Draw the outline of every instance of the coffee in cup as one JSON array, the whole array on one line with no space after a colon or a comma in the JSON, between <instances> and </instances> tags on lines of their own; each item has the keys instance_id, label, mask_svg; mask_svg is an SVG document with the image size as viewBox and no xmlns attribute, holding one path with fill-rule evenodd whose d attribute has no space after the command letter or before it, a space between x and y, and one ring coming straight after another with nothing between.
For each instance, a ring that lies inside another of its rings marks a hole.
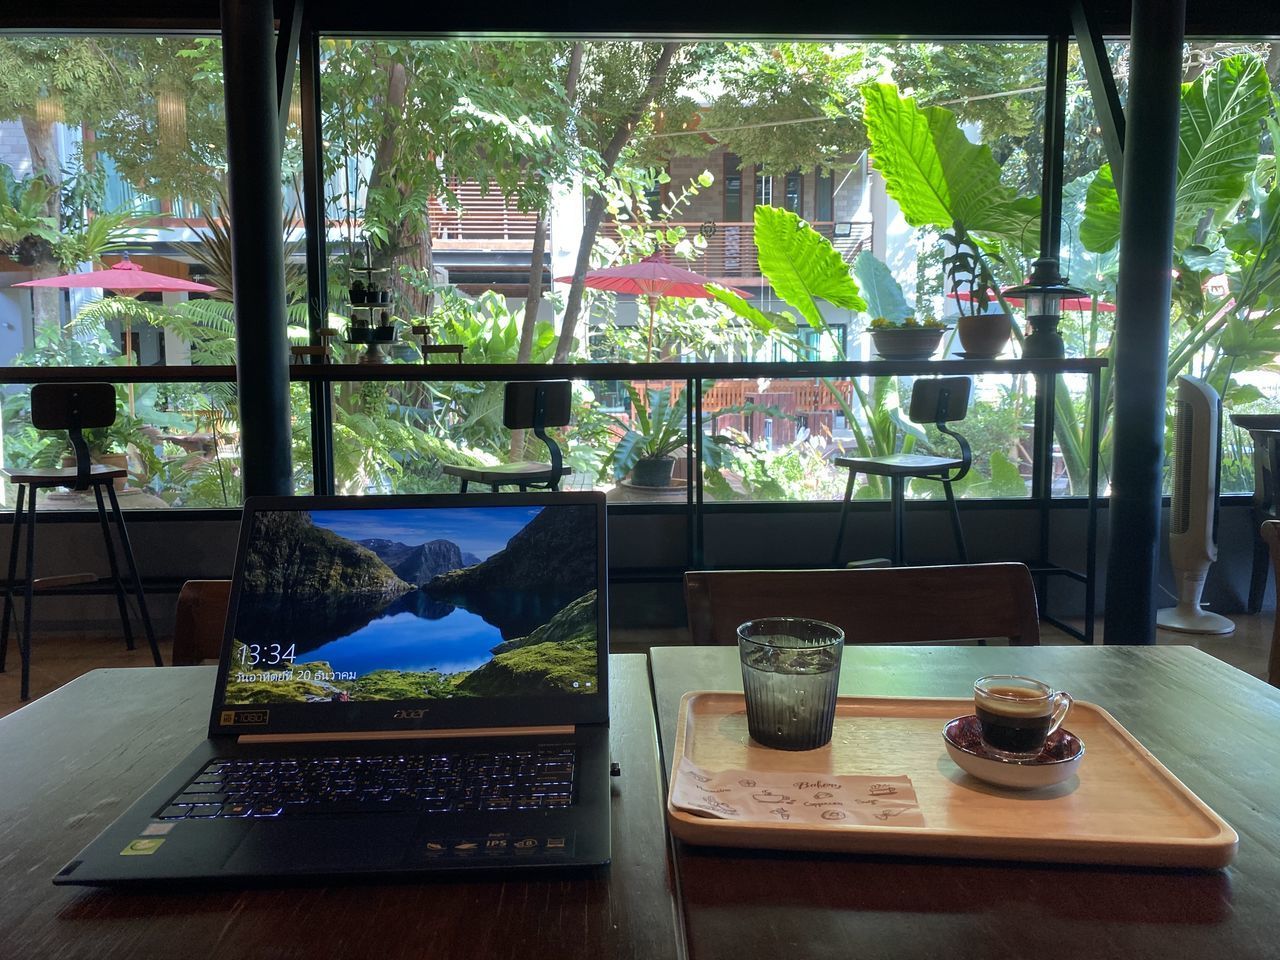
<instances>
[{"instance_id":1,"label":"coffee in cup","mask_svg":"<svg viewBox=\"0 0 1280 960\"><path fill-rule=\"evenodd\" d=\"M1061 724L1072 704L1070 695L1061 691L1056 692L1043 682L1027 677L1008 675L995 675L981 678L974 684L975 711L985 746L995 755L1008 759L1029 759L1041 753L1047 739Z\"/></svg>"}]
</instances>

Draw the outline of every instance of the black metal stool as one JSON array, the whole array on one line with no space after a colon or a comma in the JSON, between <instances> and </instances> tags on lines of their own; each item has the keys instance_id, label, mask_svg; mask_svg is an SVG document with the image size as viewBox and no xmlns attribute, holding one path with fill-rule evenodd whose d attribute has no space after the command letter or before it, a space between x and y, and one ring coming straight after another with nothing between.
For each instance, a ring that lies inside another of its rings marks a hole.
<instances>
[{"instance_id":1,"label":"black metal stool","mask_svg":"<svg viewBox=\"0 0 1280 960\"><path fill-rule=\"evenodd\" d=\"M516 486L523 493L531 487L558 490L561 478L572 473L570 468L563 466L563 456L556 442L545 433L547 426L567 426L571 417L571 384L568 380L507 382L504 393L503 424L510 429L532 429L534 433L547 447L550 462L528 461L481 467L445 465L442 472L460 479L460 492L465 493L471 481L487 484L495 494L504 486Z\"/></svg>"},{"instance_id":2,"label":"black metal stool","mask_svg":"<svg viewBox=\"0 0 1280 960\"><path fill-rule=\"evenodd\" d=\"M17 638L21 660L21 700L29 699L30 650L33 598L36 583L43 587L85 582L95 578L82 574L36 579L34 573L37 493L40 489L60 487L94 491L127 649L135 648L123 582L103 498L105 488L125 560L135 590L143 626L156 666L163 666L124 521L114 489L114 480L127 477L129 471L91 463L82 430L110 426L116 418L116 399L113 385L102 383L47 383L34 386L31 392L31 420L39 430L66 430L77 461L74 468L32 468L24 471L2 470L17 490L3 618L0 628L0 672L5 668L11 618L16 621L14 597L20 541L26 528L23 624Z\"/></svg>"},{"instance_id":3,"label":"black metal stool","mask_svg":"<svg viewBox=\"0 0 1280 960\"><path fill-rule=\"evenodd\" d=\"M833 463L850 471L841 510L831 563L838 566L848 511L857 473L889 477L891 486L891 507L893 518L892 566L903 564L905 485L908 478L930 479L942 483L949 506L957 549L962 562L967 562L968 557L952 484L967 474L972 463L971 449L965 438L947 427L947 423L962 420L967 414L971 381L965 377L919 379L913 386L908 416L915 423L933 423L940 432L956 440L962 454L958 459L912 454L897 454L875 457L839 457Z\"/></svg>"}]
</instances>

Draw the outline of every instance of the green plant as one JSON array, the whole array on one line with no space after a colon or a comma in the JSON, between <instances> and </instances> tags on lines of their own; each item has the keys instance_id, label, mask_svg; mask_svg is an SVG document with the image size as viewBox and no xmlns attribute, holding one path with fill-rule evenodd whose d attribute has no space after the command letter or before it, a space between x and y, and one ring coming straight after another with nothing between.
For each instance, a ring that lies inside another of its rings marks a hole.
<instances>
[{"instance_id":1,"label":"green plant","mask_svg":"<svg viewBox=\"0 0 1280 960\"><path fill-rule=\"evenodd\" d=\"M946 329L945 323L931 316L918 317L911 315L897 321L890 320L882 316L875 317L869 325L872 330L924 329Z\"/></svg>"},{"instance_id":2,"label":"green plant","mask_svg":"<svg viewBox=\"0 0 1280 960\"><path fill-rule=\"evenodd\" d=\"M952 252L942 259L944 282L950 295L956 299L958 312L962 315L976 316L985 313L988 305L994 301L1002 302L998 293L999 287L991 271L990 260L1000 260L995 254L989 252L985 254L974 239L966 231L962 223L956 221L951 232L941 234L941 241L950 245Z\"/></svg>"},{"instance_id":3,"label":"green plant","mask_svg":"<svg viewBox=\"0 0 1280 960\"><path fill-rule=\"evenodd\" d=\"M623 432L612 451L601 466L602 474L610 469L615 480L623 479L641 459L663 459L686 446L688 441L686 400L683 395L673 402L668 391L655 389L646 390L643 396L633 385L627 384L626 389L630 399L632 413L629 420L614 416L613 421Z\"/></svg>"}]
</instances>

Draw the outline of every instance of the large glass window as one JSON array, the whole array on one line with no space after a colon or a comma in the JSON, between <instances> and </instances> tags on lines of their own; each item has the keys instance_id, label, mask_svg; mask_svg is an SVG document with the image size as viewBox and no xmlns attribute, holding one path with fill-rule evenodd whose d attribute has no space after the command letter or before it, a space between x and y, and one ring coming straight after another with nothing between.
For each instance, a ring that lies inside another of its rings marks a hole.
<instances>
[{"instance_id":1,"label":"large glass window","mask_svg":"<svg viewBox=\"0 0 1280 960\"><path fill-rule=\"evenodd\" d=\"M229 223L225 195L226 154L221 44L216 38L192 37L83 35L50 37L0 36L0 365L157 367L156 382L119 385L116 424L88 435L95 458L122 457L131 471L121 497L125 508L239 505L239 403L232 383L167 383L161 368L235 363ZM30 427L28 388L3 387L3 453L6 466L57 465L66 442ZM287 203L281 229L287 240L293 331L304 340L306 295L302 219L295 200ZM282 185L294 199L293 181L301 175L297 108L289 112ZM102 270L102 287L72 288L59 278ZM117 278L141 270L153 275L141 290L115 290ZM92 505L92 497L51 495L51 505L74 510ZM310 437L299 428L295 456L301 463L309 460ZM309 421L305 392L294 405L300 425ZM310 470L299 474L300 489L310 489ZM48 286L16 287L34 279Z\"/></svg>"}]
</instances>

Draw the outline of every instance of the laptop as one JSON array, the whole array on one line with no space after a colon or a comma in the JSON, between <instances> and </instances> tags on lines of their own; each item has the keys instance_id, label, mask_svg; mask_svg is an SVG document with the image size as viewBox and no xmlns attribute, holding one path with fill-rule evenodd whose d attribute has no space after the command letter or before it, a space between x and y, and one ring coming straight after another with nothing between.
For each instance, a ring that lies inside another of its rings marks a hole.
<instances>
[{"instance_id":1,"label":"laptop","mask_svg":"<svg viewBox=\"0 0 1280 960\"><path fill-rule=\"evenodd\" d=\"M607 641L607 575L604 496L592 493L251 499L245 505L208 738L60 871L53 883L98 885L138 882L389 875L488 869L500 871L607 864L610 856Z\"/></svg>"}]
</instances>

